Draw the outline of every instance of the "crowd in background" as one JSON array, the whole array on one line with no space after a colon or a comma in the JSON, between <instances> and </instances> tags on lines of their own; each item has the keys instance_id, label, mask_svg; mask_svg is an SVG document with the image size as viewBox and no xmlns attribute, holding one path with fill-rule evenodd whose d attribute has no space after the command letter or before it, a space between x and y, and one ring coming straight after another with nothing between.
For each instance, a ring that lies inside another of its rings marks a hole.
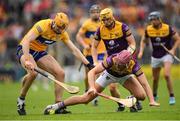
<instances>
[{"instance_id":1,"label":"crowd in background","mask_svg":"<svg viewBox=\"0 0 180 121\"><path fill-rule=\"evenodd\" d=\"M180 32L180 0L0 0L0 74L7 73L13 75L10 77L14 80L18 80L22 75L22 71L17 70L21 70L17 63L16 56L15 57L17 45L22 38L25 34L32 26L36 22L41 19L53 18L54 14L61 11L66 13L70 18L70 24L68 30L71 40L76 43L75 37L78 30L83 21L88 18L89 14L89 10L90 6L96 3L100 5L102 8L109 7L113 9L115 17L118 20L127 23L130 27L138 45L140 41L140 36L143 34L145 25L148 23L147 18L148 14L152 11L157 11L157 10L161 12L163 21L169 24L176 29L177 32ZM60 63L66 65L75 64L74 58L72 60L72 55L65 51L58 51L60 56ZM150 50L146 49L143 59L140 61L143 63L149 63L150 57ZM0 76L0 80L6 79L9 76ZM62 46L58 49L60 50L64 49L64 46Z\"/></svg>"}]
</instances>

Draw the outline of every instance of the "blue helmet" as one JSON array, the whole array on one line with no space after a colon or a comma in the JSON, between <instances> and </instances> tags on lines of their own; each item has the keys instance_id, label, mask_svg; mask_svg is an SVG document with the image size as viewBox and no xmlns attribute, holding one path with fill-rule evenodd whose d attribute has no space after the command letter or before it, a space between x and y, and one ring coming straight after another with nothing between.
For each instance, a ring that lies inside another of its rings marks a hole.
<instances>
[{"instance_id":1,"label":"blue helmet","mask_svg":"<svg viewBox=\"0 0 180 121\"><path fill-rule=\"evenodd\" d=\"M153 19L157 19L161 20L161 16L160 12L156 11L155 11L153 12L152 12L149 14L148 19L149 21Z\"/></svg>"},{"instance_id":2,"label":"blue helmet","mask_svg":"<svg viewBox=\"0 0 180 121\"><path fill-rule=\"evenodd\" d=\"M91 6L89 11L90 13L95 10L97 10L99 13L101 9L99 5L97 4L95 4Z\"/></svg>"}]
</instances>

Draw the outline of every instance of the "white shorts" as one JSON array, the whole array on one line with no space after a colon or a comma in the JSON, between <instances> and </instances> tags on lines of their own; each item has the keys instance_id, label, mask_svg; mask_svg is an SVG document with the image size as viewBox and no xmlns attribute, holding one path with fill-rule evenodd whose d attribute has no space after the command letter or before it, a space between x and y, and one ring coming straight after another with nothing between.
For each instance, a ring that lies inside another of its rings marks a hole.
<instances>
[{"instance_id":1,"label":"white shorts","mask_svg":"<svg viewBox=\"0 0 180 121\"><path fill-rule=\"evenodd\" d=\"M114 76L110 74L105 70L99 77L96 81L96 83L100 85L100 86L104 88L110 84L111 83L120 83L122 86L126 80L133 76L133 74L130 74L123 77L119 77L119 78Z\"/></svg>"},{"instance_id":2,"label":"white shorts","mask_svg":"<svg viewBox=\"0 0 180 121\"><path fill-rule=\"evenodd\" d=\"M173 63L174 59L173 58L170 54L166 54L166 55L160 58L157 58L151 57L151 66L154 68L162 67L164 63L165 62L169 62Z\"/></svg>"}]
</instances>

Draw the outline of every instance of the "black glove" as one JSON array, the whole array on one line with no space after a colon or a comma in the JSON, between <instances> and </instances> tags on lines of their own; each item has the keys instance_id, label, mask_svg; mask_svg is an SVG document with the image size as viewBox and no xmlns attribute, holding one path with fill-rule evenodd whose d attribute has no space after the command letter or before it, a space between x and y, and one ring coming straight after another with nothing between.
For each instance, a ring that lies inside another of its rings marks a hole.
<instances>
[{"instance_id":1,"label":"black glove","mask_svg":"<svg viewBox=\"0 0 180 121\"><path fill-rule=\"evenodd\" d=\"M85 65L89 70L93 69L95 66L92 64L89 63Z\"/></svg>"}]
</instances>

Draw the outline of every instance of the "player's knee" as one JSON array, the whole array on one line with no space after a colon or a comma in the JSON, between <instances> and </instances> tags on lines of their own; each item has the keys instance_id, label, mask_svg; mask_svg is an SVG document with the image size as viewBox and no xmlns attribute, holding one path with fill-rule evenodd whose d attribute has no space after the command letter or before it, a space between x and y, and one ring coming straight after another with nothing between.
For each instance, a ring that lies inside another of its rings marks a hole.
<instances>
[{"instance_id":1,"label":"player's knee","mask_svg":"<svg viewBox=\"0 0 180 121\"><path fill-rule=\"evenodd\" d=\"M54 76L57 77L65 78L63 77L65 77L65 73L64 70L55 70L54 72Z\"/></svg>"},{"instance_id":2,"label":"player's knee","mask_svg":"<svg viewBox=\"0 0 180 121\"><path fill-rule=\"evenodd\" d=\"M38 72L33 72L29 73L29 76L32 78L36 78L38 74L36 73Z\"/></svg>"},{"instance_id":3,"label":"player's knee","mask_svg":"<svg viewBox=\"0 0 180 121\"><path fill-rule=\"evenodd\" d=\"M83 97L81 102L85 104L88 104L91 100L92 99L88 96L85 96Z\"/></svg>"},{"instance_id":4,"label":"player's knee","mask_svg":"<svg viewBox=\"0 0 180 121\"><path fill-rule=\"evenodd\" d=\"M116 91L116 85L110 85L109 88L110 92L112 93Z\"/></svg>"},{"instance_id":5,"label":"player's knee","mask_svg":"<svg viewBox=\"0 0 180 121\"><path fill-rule=\"evenodd\" d=\"M138 100L145 100L146 96L146 94L142 92L140 93L139 94L135 96Z\"/></svg>"}]
</instances>

